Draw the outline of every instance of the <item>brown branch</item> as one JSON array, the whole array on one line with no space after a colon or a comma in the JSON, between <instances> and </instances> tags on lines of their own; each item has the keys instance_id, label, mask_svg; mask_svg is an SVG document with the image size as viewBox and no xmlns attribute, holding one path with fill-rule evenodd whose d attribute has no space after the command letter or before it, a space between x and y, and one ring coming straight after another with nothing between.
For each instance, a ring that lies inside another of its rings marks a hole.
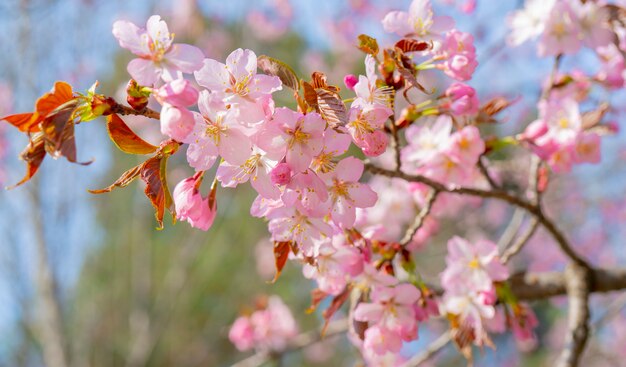
<instances>
[{"instance_id":1,"label":"brown branch","mask_svg":"<svg viewBox=\"0 0 626 367\"><path fill-rule=\"evenodd\" d=\"M533 235L536 231L539 225L539 221L535 218L532 218L525 232L523 232L511 246L507 248L501 257L501 261L506 264L512 257L519 253L526 243L531 239Z\"/></svg>"},{"instance_id":2,"label":"brown branch","mask_svg":"<svg viewBox=\"0 0 626 367\"><path fill-rule=\"evenodd\" d=\"M481 155L478 160L477 165L480 171L489 184L491 188L500 188L499 184L494 180L489 171L487 166L484 161L485 158L484 155Z\"/></svg>"},{"instance_id":3,"label":"brown branch","mask_svg":"<svg viewBox=\"0 0 626 367\"><path fill-rule=\"evenodd\" d=\"M426 200L423 207L421 209L412 225L408 228L405 234L400 243L401 246L405 246L409 244L417 232L423 225L426 218L430 212L435 202L439 192L436 190L431 190L426 197Z\"/></svg>"},{"instance_id":4,"label":"brown branch","mask_svg":"<svg viewBox=\"0 0 626 367\"><path fill-rule=\"evenodd\" d=\"M300 350L334 336L342 334L348 330L348 319L341 319L329 323L323 336L320 329L310 331L297 335L296 337L292 338L288 346L283 350L279 352L259 352L251 356L232 365L231 367L258 367L274 359L275 360L279 359L286 354Z\"/></svg>"},{"instance_id":5,"label":"brown branch","mask_svg":"<svg viewBox=\"0 0 626 367\"><path fill-rule=\"evenodd\" d=\"M557 367L577 367L589 336L589 321L590 315L589 304L589 300L591 285L590 269L576 264L571 264L566 268L565 275L565 285L568 297L569 304L568 319L568 331L565 337L565 345L557 361Z\"/></svg>"},{"instance_id":6,"label":"brown branch","mask_svg":"<svg viewBox=\"0 0 626 367\"><path fill-rule=\"evenodd\" d=\"M365 167L369 172L373 174L404 179L404 181L422 183L438 191L456 194L498 199L525 210L536 218L554 238L562 251L574 262L582 266L589 267L586 261L574 251L563 234L550 219L545 216L539 204L534 204L527 200L506 191L499 189L488 190L458 186L454 186L450 187L421 175L412 175L401 172L397 172L373 165L367 161Z\"/></svg>"},{"instance_id":7,"label":"brown branch","mask_svg":"<svg viewBox=\"0 0 626 367\"><path fill-rule=\"evenodd\" d=\"M394 121L392 119L391 124L391 129L392 145L394 152L394 156L396 167L396 171L401 171L402 162L400 149L401 149L399 137L398 132L398 127L396 126Z\"/></svg>"},{"instance_id":8,"label":"brown branch","mask_svg":"<svg viewBox=\"0 0 626 367\"><path fill-rule=\"evenodd\" d=\"M141 110L136 110L130 107L122 105L116 102L117 104L112 107L112 113L120 115L133 115L144 116L150 118L160 120L160 113L151 109L146 107Z\"/></svg>"}]
</instances>

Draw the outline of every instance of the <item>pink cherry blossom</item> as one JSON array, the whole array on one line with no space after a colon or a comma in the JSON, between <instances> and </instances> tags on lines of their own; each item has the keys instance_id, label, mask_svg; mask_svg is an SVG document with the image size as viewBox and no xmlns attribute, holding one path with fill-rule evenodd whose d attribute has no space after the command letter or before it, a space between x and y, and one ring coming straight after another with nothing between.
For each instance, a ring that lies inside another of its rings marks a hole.
<instances>
[{"instance_id":1,"label":"pink cherry blossom","mask_svg":"<svg viewBox=\"0 0 626 367\"><path fill-rule=\"evenodd\" d=\"M265 152L253 145L251 155L247 158L243 164L235 165L225 161L219 165L216 175L217 179L221 182L223 187L235 187L240 184L250 180L251 186L261 195L267 198L276 199L280 197L280 191L273 183L271 179L271 173L276 166L278 162L272 155Z\"/></svg>"},{"instance_id":2,"label":"pink cherry blossom","mask_svg":"<svg viewBox=\"0 0 626 367\"><path fill-rule=\"evenodd\" d=\"M444 59L444 63L436 65L440 68L450 77L460 81L465 81L471 78L478 64L476 58L473 35L454 29L447 33L443 46L435 53Z\"/></svg>"},{"instance_id":3,"label":"pink cherry blossom","mask_svg":"<svg viewBox=\"0 0 626 367\"><path fill-rule=\"evenodd\" d=\"M544 31L546 22L556 1L557 0L526 0L523 9L514 11L508 18L507 21L512 31L508 39L509 44L516 46L521 44L529 40L539 37Z\"/></svg>"},{"instance_id":4,"label":"pink cherry blossom","mask_svg":"<svg viewBox=\"0 0 626 367\"><path fill-rule=\"evenodd\" d=\"M355 85L357 84L358 80L356 76L352 74L349 74L344 77L344 83L347 88L351 90L354 90Z\"/></svg>"},{"instance_id":5,"label":"pink cherry blossom","mask_svg":"<svg viewBox=\"0 0 626 367\"><path fill-rule=\"evenodd\" d=\"M113 34L118 41L121 47L128 49L139 57L131 61L127 68L129 73L139 84L149 86L155 84L160 78L166 81L177 79L180 73L190 73L199 69L202 65L203 54L198 48L185 44L173 44L173 37L170 33L166 23L157 15L152 15L147 22L146 29L141 29L133 23L126 21L116 21L113 25Z\"/></svg>"},{"instance_id":6,"label":"pink cherry blossom","mask_svg":"<svg viewBox=\"0 0 626 367\"><path fill-rule=\"evenodd\" d=\"M287 185L291 180L292 175L292 171L288 164L284 163L280 163L273 168L270 174L271 182L275 185Z\"/></svg>"},{"instance_id":7,"label":"pink cherry blossom","mask_svg":"<svg viewBox=\"0 0 626 367\"><path fill-rule=\"evenodd\" d=\"M445 94L451 101L449 107L452 113L462 116L465 115L474 115L478 113L479 103L478 97L476 95L476 91L471 87L462 83L454 83L446 90Z\"/></svg>"},{"instance_id":8,"label":"pink cherry blossom","mask_svg":"<svg viewBox=\"0 0 626 367\"><path fill-rule=\"evenodd\" d=\"M329 239L322 240L320 244L316 246L314 256L316 260L314 265L306 263L303 268L304 277L317 280L319 289L326 293L333 295L339 295L344 289L351 277L358 276L363 270L363 257L357 249L345 243L345 237L341 235L337 235Z\"/></svg>"},{"instance_id":9,"label":"pink cherry blossom","mask_svg":"<svg viewBox=\"0 0 626 367\"><path fill-rule=\"evenodd\" d=\"M225 64L212 59L205 59L202 68L194 73L197 83L211 91L224 93L226 99L237 102L243 100L253 101L264 96L282 89L281 83L279 77L257 74L257 58L255 53L250 50L237 49L228 56Z\"/></svg>"},{"instance_id":10,"label":"pink cherry blossom","mask_svg":"<svg viewBox=\"0 0 626 367\"><path fill-rule=\"evenodd\" d=\"M358 182L364 170L364 165L362 161L351 156L340 161L332 172L321 175L328 185L328 189L332 206L331 217L336 224L344 228L351 228L354 224L356 218L355 207L364 208L371 207L376 203L377 195L368 185Z\"/></svg>"},{"instance_id":11,"label":"pink cherry blossom","mask_svg":"<svg viewBox=\"0 0 626 367\"><path fill-rule=\"evenodd\" d=\"M257 136L257 143L264 151L279 153L286 157L286 161L295 173L304 172L309 166L314 156L318 154L323 147L323 134L326 124L319 114L312 112L305 115L286 108L277 108L271 121L270 121L262 127Z\"/></svg>"},{"instance_id":12,"label":"pink cherry blossom","mask_svg":"<svg viewBox=\"0 0 626 367\"><path fill-rule=\"evenodd\" d=\"M351 107L363 107L374 104L386 107L390 107L393 90L388 87L379 87L376 82L378 78L376 72L376 60L371 55L367 55L365 59L366 76L360 75L356 84L354 84L353 88L357 97Z\"/></svg>"},{"instance_id":13,"label":"pink cherry blossom","mask_svg":"<svg viewBox=\"0 0 626 367\"><path fill-rule=\"evenodd\" d=\"M485 151L485 145L482 139L481 139L479 130L474 126L467 126L452 134L450 138L450 144L447 151L450 156L468 166L473 166L477 163L480 156Z\"/></svg>"},{"instance_id":14,"label":"pink cherry blossom","mask_svg":"<svg viewBox=\"0 0 626 367\"><path fill-rule=\"evenodd\" d=\"M176 212L176 217L180 220L184 220L189 222L191 226L205 231L210 228L216 215L216 203L214 191L211 192L211 196L203 199L198 189L199 183L199 175L187 178L176 185L173 192L173 196Z\"/></svg>"},{"instance_id":15,"label":"pink cherry blossom","mask_svg":"<svg viewBox=\"0 0 626 367\"><path fill-rule=\"evenodd\" d=\"M545 26L538 45L538 54L541 56L555 56L561 54L574 54L580 49L581 43L579 38L580 30L580 23L569 2L561 1L557 1L551 11L550 15L545 22Z\"/></svg>"},{"instance_id":16,"label":"pink cherry blossom","mask_svg":"<svg viewBox=\"0 0 626 367\"><path fill-rule=\"evenodd\" d=\"M582 41L585 46L593 49L609 45L613 41L614 33L611 29L610 20L610 13L609 9L594 2L573 2L572 5L579 20Z\"/></svg>"},{"instance_id":17,"label":"pink cherry blossom","mask_svg":"<svg viewBox=\"0 0 626 367\"><path fill-rule=\"evenodd\" d=\"M491 289L493 281L504 281L508 276L508 269L499 261L497 246L491 242L484 240L479 240L473 243L473 244L459 237L453 237L448 243L448 254L446 258L446 268L442 275L442 286L447 290L453 290L463 287L467 287L478 292Z\"/></svg>"},{"instance_id":18,"label":"pink cherry blossom","mask_svg":"<svg viewBox=\"0 0 626 367\"><path fill-rule=\"evenodd\" d=\"M236 320L231 327L228 335L231 342L235 345L238 350L243 351L253 349L255 345L254 326L251 322L249 317L242 317L236 318Z\"/></svg>"},{"instance_id":19,"label":"pink cherry blossom","mask_svg":"<svg viewBox=\"0 0 626 367\"><path fill-rule=\"evenodd\" d=\"M319 154L314 157L311 165L312 169L319 173L327 173L335 169L336 165L335 158L342 155L347 152L352 140L350 135L343 129L339 128L335 129L326 129L324 132L323 147Z\"/></svg>"},{"instance_id":20,"label":"pink cherry blossom","mask_svg":"<svg viewBox=\"0 0 626 367\"><path fill-rule=\"evenodd\" d=\"M313 170L309 170L296 174L292 177L283 194L282 199L285 204L290 207L295 206L301 212L309 216L318 218L326 215L330 210L328 200L328 191L324 182Z\"/></svg>"},{"instance_id":21,"label":"pink cherry blossom","mask_svg":"<svg viewBox=\"0 0 626 367\"><path fill-rule=\"evenodd\" d=\"M395 33L402 37L408 36L420 39L430 39L437 38L441 33L446 31L454 26L454 22L452 18L445 16L434 16L430 0L413 0L409 8L409 12L399 11L393 11L388 13L382 21L383 26L386 32L391 33Z\"/></svg>"},{"instance_id":22,"label":"pink cherry blossom","mask_svg":"<svg viewBox=\"0 0 626 367\"><path fill-rule=\"evenodd\" d=\"M161 132L175 140L184 142L194 129L194 114L190 111L183 107L178 107L168 104L164 104L160 114L161 124Z\"/></svg>"},{"instance_id":23,"label":"pink cherry blossom","mask_svg":"<svg viewBox=\"0 0 626 367\"><path fill-rule=\"evenodd\" d=\"M177 79L167 83L161 87L154 91L154 95L161 104L167 103L174 106L181 107L189 107L197 103L199 95L198 91L192 86L190 82L184 79Z\"/></svg>"},{"instance_id":24,"label":"pink cherry blossom","mask_svg":"<svg viewBox=\"0 0 626 367\"><path fill-rule=\"evenodd\" d=\"M251 155L252 143L236 120L236 111L229 109L220 101L220 96L206 91L201 91L198 103L200 113L194 113L195 125L192 133L187 139L189 146L187 153L188 163L197 170L209 170L219 154L229 164L238 166L244 164Z\"/></svg>"},{"instance_id":25,"label":"pink cherry blossom","mask_svg":"<svg viewBox=\"0 0 626 367\"><path fill-rule=\"evenodd\" d=\"M333 231L331 226L322 219L309 216L301 212L292 206L288 207L282 206L274 209L267 215L269 222L268 227L274 241L288 241L296 243L306 256L312 256L314 249L314 240L318 240L323 238L332 236Z\"/></svg>"}]
</instances>

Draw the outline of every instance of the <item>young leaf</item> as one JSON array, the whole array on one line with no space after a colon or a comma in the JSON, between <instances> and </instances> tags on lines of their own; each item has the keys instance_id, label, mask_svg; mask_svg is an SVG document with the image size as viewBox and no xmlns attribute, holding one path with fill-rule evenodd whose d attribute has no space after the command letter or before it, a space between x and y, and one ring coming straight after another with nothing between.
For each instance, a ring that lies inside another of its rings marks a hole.
<instances>
[{"instance_id":1,"label":"young leaf","mask_svg":"<svg viewBox=\"0 0 626 367\"><path fill-rule=\"evenodd\" d=\"M330 305L323 313L323 318L325 319L325 323L320 334L324 335L329 322L332 317L341 307L345 302L350 294L352 288L348 285L341 293L333 298Z\"/></svg>"},{"instance_id":2,"label":"young leaf","mask_svg":"<svg viewBox=\"0 0 626 367\"><path fill-rule=\"evenodd\" d=\"M404 53L422 51L424 51L432 48L433 46L432 42L417 41L419 40L405 38L397 42L393 47L400 49Z\"/></svg>"},{"instance_id":3,"label":"young leaf","mask_svg":"<svg viewBox=\"0 0 626 367\"><path fill-rule=\"evenodd\" d=\"M279 77L279 78L284 85L292 89L297 91L299 88L299 81L295 73L291 67L279 60L265 55L262 55L257 58L257 66L267 74Z\"/></svg>"},{"instance_id":4,"label":"young leaf","mask_svg":"<svg viewBox=\"0 0 626 367\"><path fill-rule=\"evenodd\" d=\"M43 133L36 133L31 136L29 143L25 149L20 155L20 158L26 162L27 166L27 171L24 177L16 184L6 188L11 189L17 187L31 179L38 170L46 154Z\"/></svg>"},{"instance_id":5,"label":"young leaf","mask_svg":"<svg viewBox=\"0 0 626 367\"><path fill-rule=\"evenodd\" d=\"M58 107L44 118L40 126L42 130L44 138L46 151L55 159L61 156L65 156L70 162L76 162L76 150L74 132L74 126L73 115L77 105L77 100L71 100Z\"/></svg>"},{"instance_id":6,"label":"young leaf","mask_svg":"<svg viewBox=\"0 0 626 367\"><path fill-rule=\"evenodd\" d=\"M304 92L304 98L306 102L311 108L316 109L317 109L318 105L317 98L317 94L314 87L309 83L305 81L302 81L302 85Z\"/></svg>"},{"instance_id":7,"label":"young leaf","mask_svg":"<svg viewBox=\"0 0 626 367\"><path fill-rule=\"evenodd\" d=\"M274 254L276 271L274 277L270 283L275 283L279 277L285 265L288 258L289 253L291 250L291 243L288 241L281 242L277 241L274 244Z\"/></svg>"},{"instance_id":8,"label":"young leaf","mask_svg":"<svg viewBox=\"0 0 626 367\"><path fill-rule=\"evenodd\" d=\"M123 188L129 185L132 181L138 177L145 162L144 162L124 172L114 183L107 187L102 189L96 190L87 190L93 194L99 194L106 193L110 192L117 187Z\"/></svg>"},{"instance_id":9,"label":"young leaf","mask_svg":"<svg viewBox=\"0 0 626 367\"><path fill-rule=\"evenodd\" d=\"M39 122L37 113L20 113L3 117L2 119L8 122L23 132L35 132L40 130L38 124Z\"/></svg>"},{"instance_id":10,"label":"young leaf","mask_svg":"<svg viewBox=\"0 0 626 367\"><path fill-rule=\"evenodd\" d=\"M163 219L166 205L164 180L162 180L161 169L162 160L167 159L168 155L164 156L156 156L149 159L143 163L140 175L141 179L147 184L144 192L150 201L155 210L155 216L158 223L158 229L163 229Z\"/></svg>"},{"instance_id":11,"label":"young leaf","mask_svg":"<svg viewBox=\"0 0 626 367\"><path fill-rule=\"evenodd\" d=\"M115 114L107 115L107 129L111 139L119 149L126 153L133 154L150 154L155 153L158 148L143 140L131 130L119 116Z\"/></svg>"},{"instance_id":12,"label":"young leaf","mask_svg":"<svg viewBox=\"0 0 626 367\"><path fill-rule=\"evenodd\" d=\"M359 42L358 47L360 50L375 57L376 57L379 51L379 47L376 39L364 34L362 34L358 36L358 38Z\"/></svg>"},{"instance_id":13,"label":"young leaf","mask_svg":"<svg viewBox=\"0 0 626 367\"><path fill-rule=\"evenodd\" d=\"M318 109L321 115L332 128L340 126L344 126L349 122L345 105L340 97L336 94L324 89L316 89Z\"/></svg>"}]
</instances>

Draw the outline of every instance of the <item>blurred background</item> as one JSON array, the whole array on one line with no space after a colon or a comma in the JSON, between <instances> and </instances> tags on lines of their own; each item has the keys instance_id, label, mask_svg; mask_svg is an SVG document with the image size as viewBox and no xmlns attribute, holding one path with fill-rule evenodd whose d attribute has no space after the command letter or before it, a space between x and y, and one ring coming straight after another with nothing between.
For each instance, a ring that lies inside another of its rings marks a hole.
<instances>
[{"instance_id":1,"label":"blurred background","mask_svg":"<svg viewBox=\"0 0 626 367\"><path fill-rule=\"evenodd\" d=\"M227 366L247 356L232 347L226 334L238 314L250 311L262 295L279 294L289 306L303 331L320 325L320 313L305 314L314 284L302 277L300 267L290 262L277 284L267 284L273 276L273 256L264 221L248 216L254 194L248 187L218 191L219 218L208 232L193 230L186 223L168 224L159 232L141 182L103 196L90 195L86 190L105 187L142 158L120 153L108 139L103 119L80 125L77 132L78 160L96 159L87 167L47 159L36 178L15 190L0 192L0 366L43 366L56 357L73 366ZM370 34L386 45L392 40L383 34L380 20L390 9L407 9L409 0L254 0L0 0L0 115L31 110L34 101L58 80L70 81L76 91L86 91L96 79L101 83L101 92L123 101L130 53L120 48L111 33L112 22L123 18L142 26L151 14L161 14L179 41L199 46L207 56L221 61L236 47L246 48L284 60L303 77L316 70L324 71L332 84L341 85L344 74L364 72L363 54L354 47L359 33ZM620 247L626 224L624 166L626 155L623 133L603 141L603 164L591 167L579 167L555 181L547 199L578 248L605 266L625 261ZM464 14L453 0L434 2L439 13L455 16L458 29L475 34L479 66L471 83L483 101L500 94L520 101L502 116L503 123L485 132L503 134L520 131L535 115L540 81L549 73L552 61L536 59L533 44L513 49L505 48L506 14L522 4L518 1L480 1L474 14ZM488 202L480 207L469 202L453 223L441 222L439 234L426 245L417 259L435 280L444 257L445 241L454 233L486 233L496 239L514 213L498 203ZM542 365L545 358L561 341L562 300L535 303L541 320L538 348L519 349L508 335L496 338L499 351L479 353L477 365L510 366ZM360 362L356 350L344 335L287 355L285 366L355 366ZM626 318L618 312L597 334L588 355L600 365L620 365L626 336L618 321ZM0 184L6 187L20 180L26 167L16 158L28 140L7 124L0 124ZM547 236L538 233L517 268L530 264L533 271L563 267L558 254L550 254ZM140 117L124 119L147 140L157 143L161 140L157 123ZM419 340L404 348L409 356L437 337L442 324L421 327ZM171 186L192 173L181 153L170 164L169 178ZM592 73L598 66L594 58L583 53L578 59L565 59L565 70L575 66ZM494 160L494 167L508 158L524 173L528 156L507 150ZM453 352L440 355L436 365L462 365L461 356ZM625 101L623 91L596 95L596 100ZM616 305L615 296L600 296L593 299L600 305ZM618 121L624 103L614 103L611 117ZM293 106L287 94L278 94L277 104ZM433 86L442 83L425 73ZM593 316L602 322L602 313Z\"/></svg>"}]
</instances>

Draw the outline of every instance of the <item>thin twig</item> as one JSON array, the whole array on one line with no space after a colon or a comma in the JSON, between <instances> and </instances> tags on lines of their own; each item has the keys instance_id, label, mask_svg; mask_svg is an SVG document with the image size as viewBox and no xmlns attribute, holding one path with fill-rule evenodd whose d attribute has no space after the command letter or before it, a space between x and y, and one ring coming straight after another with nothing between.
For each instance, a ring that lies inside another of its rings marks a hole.
<instances>
[{"instance_id":1,"label":"thin twig","mask_svg":"<svg viewBox=\"0 0 626 367\"><path fill-rule=\"evenodd\" d=\"M537 218L532 218L525 232L523 232L511 246L507 248L501 257L501 261L505 264L514 256L521 251L524 246L530 239L536 231L539 225Z\"/></svg>"},{"instance_id":2,"label":"thin twig","mask_svg":"<svg viewBox=\"0 0 626 367\"><path fill-rule=\"evenodd\" d=\"M425 202L412 225L408 228L405 234L400 243L401 246L405 246L409 244L412 240L415 235L418 231L423 225L426 218L430 212L435 202L439 192L436 190L431 190L426 197Z\"/></svg>"},{"instance_id":3,"label":"thin twig","mask_svg":"<svg viewBox=\"0 0 626 367\"><path fill-rule=\"evenodd\" d=\"M136 110L130 107L122 105L118 103L112 108L112 113L123 115L133 115L144 116L150 118L160 120L160 113L151 109L146 107L141 110Z\"/></svg>"},{"instance_id":4,"label":"thin twig","mask_svg":"<svg viewBox=\"0 0 626 367\"><path fill-rule=\"evenodd\" d=\"M501 249L500 253L503 253L509 248L521 226L522 226L524 221L525 211L516 207L509 223L503 233L498 242L498 248Z\"/></svg>"},{"instance_id":5,"label":"thin twig","mask_svg":"<svg viewBox=\"0 0 626 367\"><path fill-rule=\"evenodd\" d=\"M451 335L449 331L441 335L434 341L421 353L413 357L403 364L402 363L402 367L416 367L430 359L446 346L451 340Z\"/></svg>"},{"instance_id":6,"label":"thin twig","mask_svg":"<svg viewBox=\"0 0 626 367\"><path fill-rule=\"evenodd\" d=\"M398 172L375 166L368 162L365 166L370 173L389 177L400 178L409 182L415 182L424 184L438 191L456 194L498 199L525 210L529 213L536 217L539 222L544 226L556 241L560 248L570 259L576 263L589 268L589 266L583 258L575 252L559 228L548 218L544 214L540 206L532 203L525 199L519 197L506 191L499 189L486 190L459 186L450 187L421 175L412 175L402 172Z\"/></svg>"},{"instance_id":7,"label":"thin twig","mask_svg":"<svg viewBox=\"0 0 626 367\"><path fill-rule=\"evenodd\" d=\"M401 171L402 162L401 159L401 153L400 151L401 149L397 126L396 126L394 121L391 121L391 128L392 146L394 151L394 155L396 167L396 171Z\"/></svg>"},{"instance_id":8,"label":"thin twig","mask_svg":"<svg viewBox=\"0 0 626 367\"><path fill-rule=\"evenodd\" d=\"M487 166L484 161L485 157L481 155L478 160L477 165L483 176L484 176L491 188L501 188L498 184L493 178L490 173Z\"/></svg>"}]
</instances>

